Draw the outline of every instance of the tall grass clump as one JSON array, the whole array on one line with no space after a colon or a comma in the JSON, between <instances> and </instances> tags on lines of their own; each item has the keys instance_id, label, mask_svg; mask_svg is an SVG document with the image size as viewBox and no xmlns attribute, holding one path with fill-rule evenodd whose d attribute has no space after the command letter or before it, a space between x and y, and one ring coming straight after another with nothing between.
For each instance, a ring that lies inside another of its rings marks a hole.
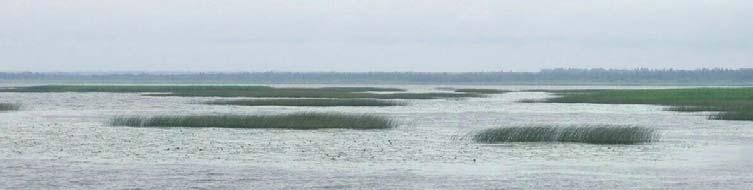
<instances>
[{"instance_id":1,"label":"tall grass clump","mask_svg":"<svg viewBox=\"0 0 753 190\"><path fill-rule=\"evenodd\" d=\"M124 117L122 116L111 119L109 123L114 126L149 127L195 127L240 128L271 129L270 128L305 130L333 128L352 129L386 129L394 127L396 124L391 120L384 117L373 115L355 115L332 113L297 113L299 114L275 115L205 115L183 116L162 116L140 117Z\"/></svg>"},{"instance_id":2,"label":"tall grass clump","mask_svg":"<svg viewBox=\"0 0 753 190\"><path fill-rule=\"evenodd\" d=\"M545 102L544 100L530 99L524 99L516 101L518 103L541 103Z\"/></svg>"},{"instance_id":3,"label":"tall grass clump","mask_svg":"<svg viewBox=\"0 0 753 190\"><path fill-rule=\"evenodd\" d=\"M642 127L630 126L617 126L601 125L599 126L532 126L510 127L495 128L483 130L477 133L473 136L473 140L480 143L494 143L517 142L568 142L598 144L634 144L654 142L659 138L658 134L655 129Z\"/></svg>"},{"instance_id":4,"label":"tall grass clump","mask_svg":"<svg viewBox=\"0 0 753 190\"><path fill-rule=\"evenodd\" d=\"M375 107L392 106L401 106L406 104L402 102L390 101L371 99L254 99L250 100L220 100L205 102L205 104L216 105L226 105L249 106L309 106L322 107L345 106L371 106Z\"/></svg>"},{"instance_id":5,"label":"tall grass clump","mask_svg":"<svg viewBox=\"0 0 753 190\"><path fill-rule=\"evenodd\" d=\"M753 121L753 112L749 111L733 111L731 112L724 112L716 114L711 115L710 114L709 119L716 120L742 120Z\"/></svg>"},{"instance_id":6,"label":"tall grass clump","mask_svg":"<svg viewBox=\"0 0 753 190\"><path fill-rule=\"evenodd\" d=\"M351 92L400 92L406 91L405 89L395 88L374 87L322 87L317 89L326 90L344 91Z\"/></svg>"},{"instance_id":7,"label":"tall grass clump","mask_svg":"<svg viewBox=\"0 0 753 190\"><path fill-rule=\"evenodd\" d=\"M567 91L553 92L559 96L544 101L550 103L586 103L609 104L649 104L671 106L666 110L688 112L713 111L721 113L711 115L709 118L719 120L744 120L753 121L753 88L692 88L688 89L661 89L639 90L595 90Z\"/></svg>"},{"instance_id":8,"label":"tall grass clump","mask_svg":"<svg viewBox=\"0 0 753 190\"><path fill-rule=\"evenodd\" d=\"M485 94L500 94L510 92L509 90L491 89L456 89L455 92L464 93L468 93Z\"/></svg>"},{"instance_id":9,"label":"tall grass clump","mask_svg":"<svg viewBox=\"0 0 753 190\"><path fill-rule=\"evenodd\" d=\"M19 110L21 106L20 104L4 103L0 103L0 111L14 111Z\"/></svg>"}]
</instances>

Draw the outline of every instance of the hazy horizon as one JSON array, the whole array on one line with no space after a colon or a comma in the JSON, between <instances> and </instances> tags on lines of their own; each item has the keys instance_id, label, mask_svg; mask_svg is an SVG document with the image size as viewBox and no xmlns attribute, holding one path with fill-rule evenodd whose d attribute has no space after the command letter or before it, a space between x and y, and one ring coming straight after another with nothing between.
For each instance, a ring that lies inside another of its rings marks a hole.
<instances>
[{"instance_id":1,"label":"hazy horizon","mask_svg":"<svg viewBox=\"0 0 753 190\"><path fill-rule=\"evenodd\" d=\"M198 74L202 73L223 74L263 73L341 73L345 74L350 73L434 73L438 74L445 73L498 73L502 72L507 73L540 73L546 71L562 70L587 71L594 71L598 70L611 71L694 71L713 70L744 71L753 70L753 67L728 68L716 67L710 68L699 68L687 69L665 68L545 68L533 70L518 71L514 70L480 71L289 71L279 70L257 71L214 71L208 70L204 71L200 70L189 71L173 70L128 70L106 71L77 71L73 70L67 71L36 71L30 70L8 71L0 70L0 73L19 73L60 74L145 74Z\"/></svg>"},{"instance_id":2,"label":"hazy horizon","mask_svg":"<svg viewBox=\"0 0 753 190\"><path fill-rule=\"evenodd\" d=\"M747 19L753 18L753 2L740 0L720 1L627 1L489 1L351 1L347 2L311 1L178 1L93 1L74 0L70 1L0 1L0 72L262 72L266 71L295 72L466 72L489 71L536 71L549 68L611 68L618 69L651 68L695 69L700 68L750 68L753 62L753 26Z\"/></svg>"}]
</instances>

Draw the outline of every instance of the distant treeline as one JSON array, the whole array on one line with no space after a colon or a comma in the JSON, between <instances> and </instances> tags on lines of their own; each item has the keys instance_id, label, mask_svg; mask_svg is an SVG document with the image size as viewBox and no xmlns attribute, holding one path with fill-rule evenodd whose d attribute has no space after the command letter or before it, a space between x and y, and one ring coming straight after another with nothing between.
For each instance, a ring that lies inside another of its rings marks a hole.
<instances>
[{"instance_id":1,"label":"distant treeline","mask_svg":"<svg viewBox=\"0 0 753 190\"><path fill-rule=\"evenodd\" d=\"M361 84L527 84L550 85L753 85L753 69L703 69L693 70L647 69L619 70L613 69L547 69L537 72L463 72L449 73L427 72L255 72L233 73L42 73L30 72L0 73L0 82L5 83L149 83L177 83L210 84L228 83L233 84Z\"/></svg>"}]
</instances>

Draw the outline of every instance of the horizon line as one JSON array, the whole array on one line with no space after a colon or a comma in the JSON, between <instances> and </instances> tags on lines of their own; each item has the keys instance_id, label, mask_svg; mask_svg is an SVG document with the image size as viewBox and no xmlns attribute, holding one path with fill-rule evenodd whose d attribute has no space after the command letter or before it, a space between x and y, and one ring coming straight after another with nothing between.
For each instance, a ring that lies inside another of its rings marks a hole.
<instances>
[{"instance_id":1,"label":"horizon line","mask_svg":"<svg viewBox=\"0 0 753 190\"><path fill-rule=\"evenodd\" d=\"M587 70L592 71L596 70L613 71L691 71L714 70L753 70L753 67L747 68L736 68L714 67L689 69L667 68L642 68L641 67L628 69L624 68L543 68L536 71L527 71L499 70L493 71L489 70L485 71L288 71L280 70L258 71L190 71L168 70L157 71L141 70L105 71L0 71L0 73L29 73L52 74L233 74L256 73L535 73L556 70Z\"/></svg>"}]
</instances>

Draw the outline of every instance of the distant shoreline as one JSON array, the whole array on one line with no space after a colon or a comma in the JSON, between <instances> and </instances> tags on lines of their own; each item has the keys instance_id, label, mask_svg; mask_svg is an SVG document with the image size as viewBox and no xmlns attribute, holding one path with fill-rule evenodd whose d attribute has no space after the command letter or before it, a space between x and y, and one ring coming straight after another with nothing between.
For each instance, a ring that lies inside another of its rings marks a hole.
<instances>
[{"instance_id":1,"label":"distant shoreline","mask_svg":"<svg viewBox=\"0 0 753 190\"><path fill-rule=\"evenodd\" d=\"M637 86L649 85L664 86L749 86L753 85L753 69L728 69L666 70L637 69L633 70L584 69L549 69L536 72L457 72L453 73L443 72L247 72L225 73L212 72L202 73L135 72L119 73L104 72L100 73L58 72L0 72L0 83L56 84L79 84L83 83L102 84L261 84L362 84L393 85L397 84L410 85L591 85L600 86L604 85Z\"/></svg>"}]
</instances>

